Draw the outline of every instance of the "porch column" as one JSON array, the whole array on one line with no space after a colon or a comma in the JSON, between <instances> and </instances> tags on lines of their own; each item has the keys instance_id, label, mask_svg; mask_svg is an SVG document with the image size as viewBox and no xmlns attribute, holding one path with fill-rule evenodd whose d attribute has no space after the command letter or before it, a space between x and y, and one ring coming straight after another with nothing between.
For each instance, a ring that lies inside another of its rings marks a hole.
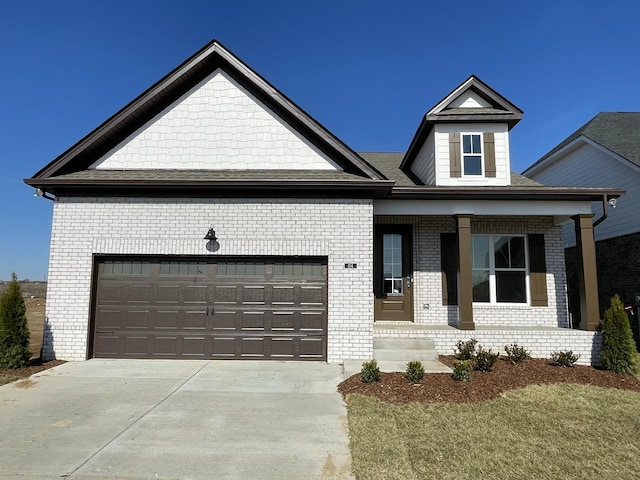
<instances>
[{"instance_id":1,"label":"porch column","mask_svg":"<svg viewBox=\"0 0 640 480\"><path fill-rule=\"evenodd\" d=\"M581 315L580 326L581 329L592 331L596 330L600 322L599 311L596 255L595 244L592 220L592 215L584 214L573 216L575 226L578 273L578 283L580 303L580 311Z\"/></svg>"},{"instance_id":2,"label":"porch column","mask_svg":"<svg viewBox=\"0 0 640 480\"><path fill-rule=\"evenodd\" d=\"M473 312L472 263L471 224L471 215L455 215L456 220L458 241L458 266L459 270L458 281L458 301L459 315L458 328L465 330L474 330Z\"/></svg>"}]
</instances>

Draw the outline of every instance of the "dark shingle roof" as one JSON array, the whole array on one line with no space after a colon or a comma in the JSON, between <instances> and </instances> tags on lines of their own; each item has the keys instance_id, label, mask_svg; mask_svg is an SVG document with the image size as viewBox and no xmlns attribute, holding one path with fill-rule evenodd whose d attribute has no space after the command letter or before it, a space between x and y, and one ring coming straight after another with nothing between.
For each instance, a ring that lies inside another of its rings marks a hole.
<instances>
[{"instance_id":1,"label":"dark shingle roof","mask_svg":"<svg viewBox=\"0 0 640 480\"><path fill-rule=\"evenodd\" d=\"M414 186L423 184L420 180L402 171L399 167L404 155L403 153L389 152L357 152L360 156L372 165L389 179L396 181L395 186L401 187L406 186ZM542 184L514 172L511 172L511 185L527 187L542 186Z\"/></svg>"},{"instance_id":2,"label":"dark shingle roof","mask_svg":"<svg viewBox=\"0 0 640 480\"><path fill-rule=\"evenodd\" d=\"M557 152L581 136L584 136L637 165L640 166L640 112L601 112L567 138L527 169L529 170Z\"/></svg>"},{"instance_id":3,"label":"dark shingle roof","mask_svg":"<svg viewBox=\"0 0 640 480\"><path fill-rule=\"evenodd\" d=\"M358 152L359 155L383 174L387 178L396 182L395 186L412 186L419 185L422 183L417 179L413 179L403 171L399 167L404 157L404 153L400 152Z\"/></svg>"}]
</instances>

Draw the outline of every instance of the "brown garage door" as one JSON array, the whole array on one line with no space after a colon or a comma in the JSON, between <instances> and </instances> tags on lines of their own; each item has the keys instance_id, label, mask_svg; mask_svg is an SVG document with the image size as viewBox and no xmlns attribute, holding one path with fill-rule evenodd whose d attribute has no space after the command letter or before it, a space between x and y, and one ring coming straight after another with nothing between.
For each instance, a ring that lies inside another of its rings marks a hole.
<instances>
[{"instance_id":1,"label":"brown garage door","mask_svg":"<svg viewBox=\"0 0 640 480\"><path fill-rule=\"evenodd\" d=\"M227 359L326 360L327 290L327 260L320 258L185 258L167 257L155 258L107 257L98 259L92 328L91 356L99 358L190 358Z\"/></svg>"}]
</instances>

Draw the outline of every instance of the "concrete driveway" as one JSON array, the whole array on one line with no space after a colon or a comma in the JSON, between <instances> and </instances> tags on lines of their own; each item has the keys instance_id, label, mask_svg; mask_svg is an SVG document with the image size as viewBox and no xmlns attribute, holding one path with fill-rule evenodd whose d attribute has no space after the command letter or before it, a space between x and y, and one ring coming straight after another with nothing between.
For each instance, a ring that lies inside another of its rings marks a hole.
<instances>
[{"instance_id":1,"label":"concrete driveway","mask_svg":"<svg viewBox=\"0 0 640 480\"><path fill-rule=\"evenodd\" d=\"M322 363L241 361L95 360L68 363L33 376L29 379L0 387L0 478L134 479L284 479L351 478L346 409L335 387L343 379L341 367Z\"/></svg>"}]
</instances>

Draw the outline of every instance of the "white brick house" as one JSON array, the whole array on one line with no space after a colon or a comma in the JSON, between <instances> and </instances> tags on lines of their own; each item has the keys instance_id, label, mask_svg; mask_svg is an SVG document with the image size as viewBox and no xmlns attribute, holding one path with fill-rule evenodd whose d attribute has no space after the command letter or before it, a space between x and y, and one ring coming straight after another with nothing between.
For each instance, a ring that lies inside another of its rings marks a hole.
<instances>
[{"instance_id":1,"label":"white brick house","mask_svg":"<svg viewBox=\"0 0 640 480\"><path fill-rule=\"evenodd\" d=\"M94 357L291 359L336 362L374 357L373 337L430 337L440 353L449 353L457 340L477 337L485 346L501 349L506 343L519 342L541 357L559 349L574 349L586 364L597 358L598 307L591 302L595 279L590 201L618 196L621 192L609 189L546 187L510 172L509 131L522 118L520 110L473 75L427 113L406 153L355 153L216 41L206 46L25 182L54 202L44 356L76 361ZM574 218L581 247L585 330L570 330L566 304L562 223Z\"/></svg>"}]
</instances>

